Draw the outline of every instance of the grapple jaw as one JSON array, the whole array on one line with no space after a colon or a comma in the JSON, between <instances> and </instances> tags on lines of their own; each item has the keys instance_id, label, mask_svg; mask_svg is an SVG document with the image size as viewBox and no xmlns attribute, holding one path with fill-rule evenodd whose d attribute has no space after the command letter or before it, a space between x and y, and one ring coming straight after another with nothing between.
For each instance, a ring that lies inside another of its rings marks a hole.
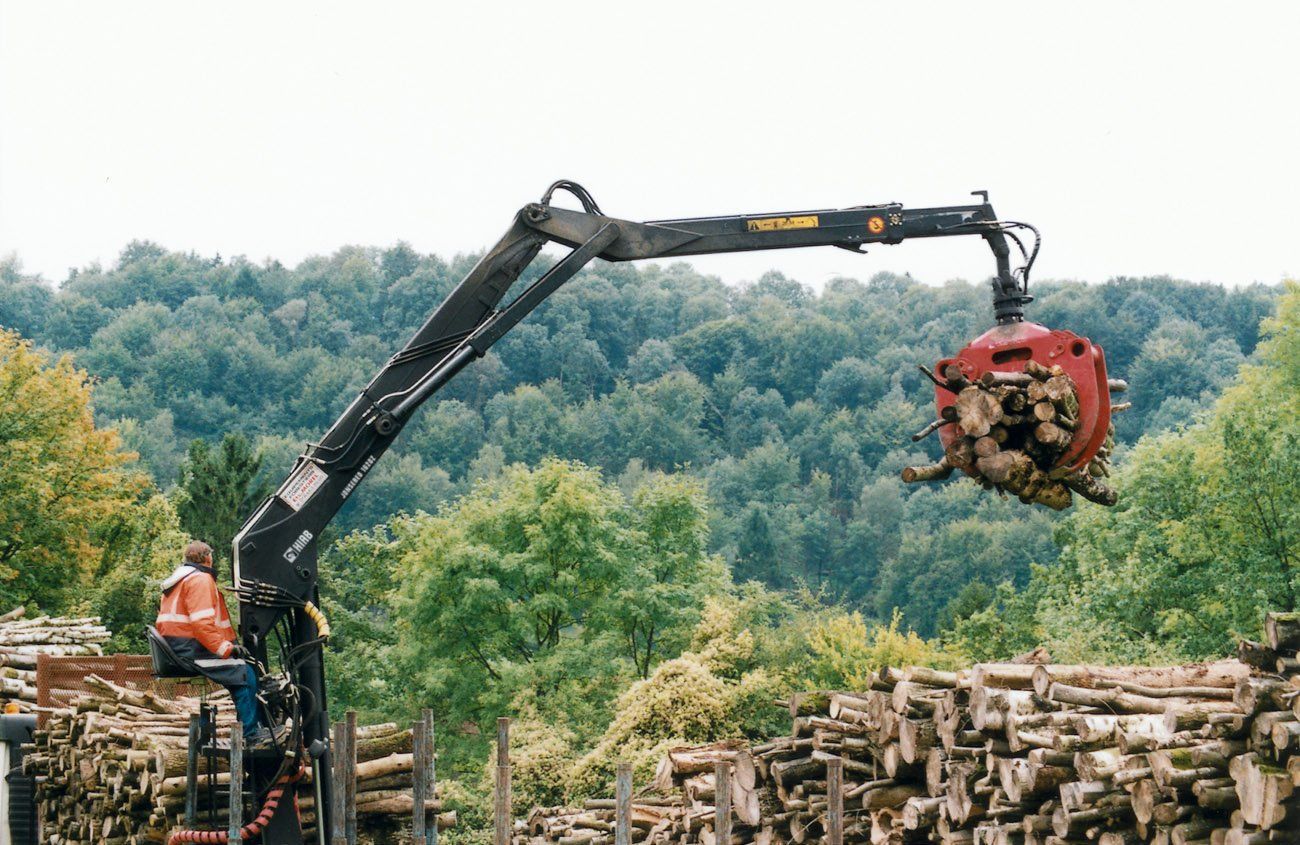
<instances>
[{"instance_id":1,"label":"grapple jaw","mask_svg":"<svg viewBox=\"0 0 1300 845\"><path fill-rule=\"evenodd\" d=\"M969 382L978 382L988 373L1026 373L1026 362L1033 361L1045 368L1059 367L1074 383L1078 406L1076 425L1069 443L1053 464L1060 473L1086 471L1110 433L1111 405L1104 354L1099 346L1068 331L1049 329L1039 324L1017 321L998 325L976 338L953 357L940 360L934 367L936 411L943 418L945 408L954 404L958 393L944 384L954 364ZM966 434L959 424L938 429L945 449ZM973 476L977 474L973 467L963 467L965 472Z\"/></svg>"}]
</instances>

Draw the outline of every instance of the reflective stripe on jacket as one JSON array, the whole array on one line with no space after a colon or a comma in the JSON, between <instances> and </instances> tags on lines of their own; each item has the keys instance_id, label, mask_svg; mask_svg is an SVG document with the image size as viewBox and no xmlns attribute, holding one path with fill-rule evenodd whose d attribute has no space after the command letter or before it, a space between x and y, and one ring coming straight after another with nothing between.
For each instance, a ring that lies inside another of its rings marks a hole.
<instances>
[{"instance_id":1,"label":"reflective stripe on jacket","mask_svg":"<svg viewBox=\"0 0 1300 845\"><path fill-rule=\"evenodd\" d=\"M163 592L156 627L159 633L170 640L192 640L204 650L222 659L230 657L235 641L235 636L226 604L209 570L183 563L163 584Z\"/></svg>"}]
</instances>

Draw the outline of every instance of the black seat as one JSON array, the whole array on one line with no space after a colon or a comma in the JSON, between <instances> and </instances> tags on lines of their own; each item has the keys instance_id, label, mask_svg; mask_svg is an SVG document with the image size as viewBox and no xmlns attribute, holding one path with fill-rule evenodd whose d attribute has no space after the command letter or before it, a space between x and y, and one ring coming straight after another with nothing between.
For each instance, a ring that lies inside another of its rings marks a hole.
<instances>
[{"instance_id":1,"label":"black seat","mask_svg":"<svg viewBox=\"0 0 1300 845\"><path fill-rule=\"evenodd\" d=\"M152 673L155 678L192 678L202 674L192 662L183 659L177 655L164 638L153 626L146 626L146 634L149 646L152 665Z\"/></svg>"}]
</instances>

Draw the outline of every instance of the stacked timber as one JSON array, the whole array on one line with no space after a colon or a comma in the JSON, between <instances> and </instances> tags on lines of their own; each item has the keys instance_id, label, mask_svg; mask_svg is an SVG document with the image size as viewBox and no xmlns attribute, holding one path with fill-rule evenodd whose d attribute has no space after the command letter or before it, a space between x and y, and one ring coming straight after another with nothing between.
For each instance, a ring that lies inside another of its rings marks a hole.
<instances>
[{"instance_id":1,"label":"stacked timber","mask_svg":"<svg viewBox=\"0 0 1300 845\"><path fill-rule=\"evenodd\" d=\"M84 679L89 691L75 696L66 707L49 709L45 724L35 732L33 746L25 760L26 772L36 777L38 809L44 845L139 845L162 842L184 823L189 719L199 709L199 699L169 699L150 692L120 686L93 675ZM359 836L369 843L395 842L412 811L412 732L391 723L357 728L357 808ZM228 821L228 759L218 754L211 772L206 758L200 756L199 826L210 820L222 825ZM208 697L218 705L217 739L227 741L236 722L225 691ZM310 771L298 786L304 822L310 831L315 823ZM209 781L212 785L214 813L209 813ZM438 819L443 827L455 822L450 815ZM426 802L426 810L437 810L437 802Z\"/></svg>"},{"instance_id":2,"label":"stacked timber","mask_svg":"<svg viewBox=\"0 0 1300 845\"><path fill-rule=\"evenodd\" d=\"M924 366L920 368L935 384L955 397L952 404L942 407L939 418L912 437L915 442L947 426L953 426L953 436L947 438L943 457L934 465L905 467L901 477L908 483L949 478L954 469L963 470L988 488L1015 495L1024 503L1037 503L1059 511L1071 505L1073 493L1107 506L1116 504L1117 494L1103 479L1110 475L1110 457L1114 447L1114 428L1112 422L1095 457L1081 470L1057 467L1079 428L1079 403L1076 382L1058 366L1046 367L1030 359L1022 372L986 372L977 380L968 379L956 364L948 364L940 378ZM1127 383L1113 378L1108 384L1112 393L1127 390ZM1128 404L1111 404L1112 413L1126 409Z\"/></svg>"},{"instance_id":3,"label":"stacked timber","mask_svg":"<svg viewBox=\"0 0 1300 845\"><path fill-rule=\"evenodd\" d=\"M517 825L516 842L536 841L562 843L566 845L613 845L616 815L615 801L611 799L591 799L576 807L535 807L527 819ZM662 841L665 833L674 825L688 823L683 806L676 798L640 797L631 802L631 842Z\"/></svg>"},{"instance_id":4,"label":"stacked timber","mask_svg":"<svg viewBox=\"0 0 1300 845\"><path fill-rule=\"evenodd\" d=\"M954 673L919 667L882 669L864 690L802 693L783 703L792 713L791 735L751 746L733 743L674 749L661 765L649 798L638 798L635 812L644 814L633 840L664 845L718 845L713 764L722 760L730 773L729 845L835 842L899 845L932 841L944 845L1253 845L1300 840L1300 625L1300 614L1273 614L1268 619L1266 643L1242 643L1241 659L1183 666L1123 667L1022 663L982 664ZM607 845L613 841L601 809L613 803L599 800L580 808L543 808L517 828L516 845ZM842 806L837 837L831 840L832 806Z\"/></svg>"},{"instance_id":5,"label":"stacked timber","mask_svg":"<svg viewBox=\"0 0 1300 845\"><path fill-rule=\"evenodd\" d=\"M45 617L25 618L25 608L19 607L0 616L0 707L14 701L22 711L30 711L37 699L36 667L38 655L69 656L102 655L102 644L110 640L111 632L102 625L100 617Z\"/></svg>"}]
</instances>

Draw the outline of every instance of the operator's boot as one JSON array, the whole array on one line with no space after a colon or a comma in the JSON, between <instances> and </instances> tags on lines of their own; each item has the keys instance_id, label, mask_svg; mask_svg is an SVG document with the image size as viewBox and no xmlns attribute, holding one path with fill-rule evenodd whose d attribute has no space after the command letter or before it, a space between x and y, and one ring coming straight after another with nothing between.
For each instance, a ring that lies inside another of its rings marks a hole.
<instances>
[{"instance_id":1,"label":"operator's boot","mask_svg":"<svg viewBox=\"0 0 1300 845\"><path fill-rule=\"evenodd\" d=\"M256 732L245 737L245 747L247 752L255 754L270 751L278 751L278 747L283 741L285 732L283 727L277 726L274 730L263 726L258 728Z\"/></svg>"}]
</instances>

